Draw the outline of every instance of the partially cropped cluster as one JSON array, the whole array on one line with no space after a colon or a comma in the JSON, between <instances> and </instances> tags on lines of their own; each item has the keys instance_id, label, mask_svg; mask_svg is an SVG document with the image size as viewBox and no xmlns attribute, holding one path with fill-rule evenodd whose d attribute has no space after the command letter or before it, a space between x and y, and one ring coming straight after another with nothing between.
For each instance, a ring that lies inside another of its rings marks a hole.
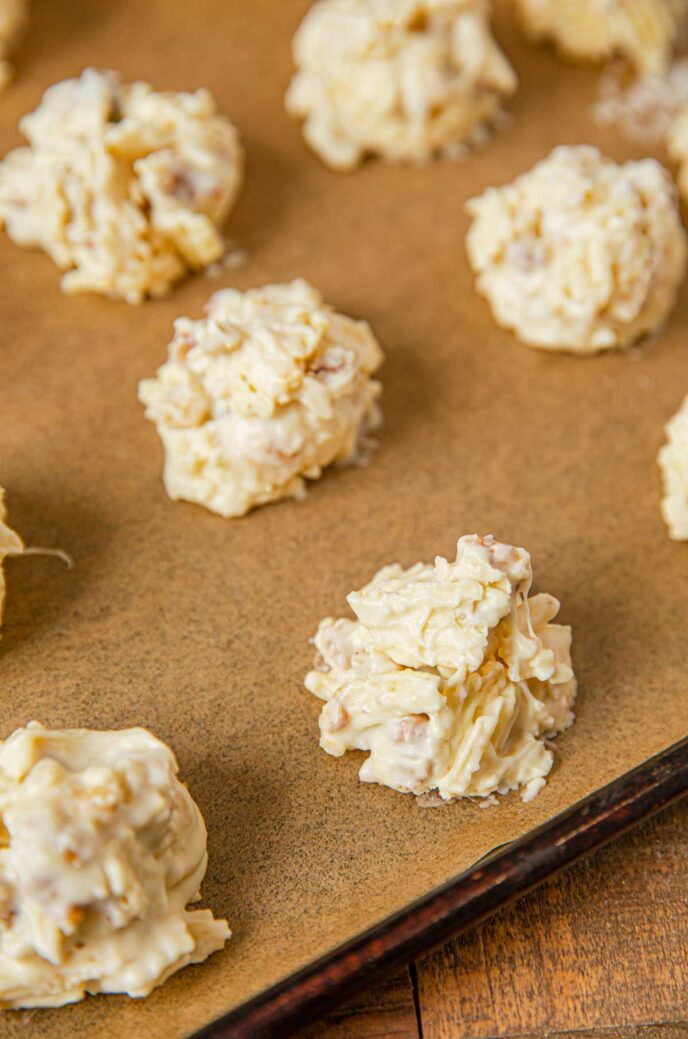
<instances>
[{"instance_id":1,"label":"partially cropped cluster","mask_svg":"<svg viewBox=\"0 0 688 1039\"><path fill-rule=\"evenodd\" d=\"M594 147L558 147L545 160L504 188L491 188L467 205L473 220L467 239L468 258L477 276L477 290L486 297L499 324L514 331L520 340L537 347L589 353L626 345L659 328L674 305L686 268L686 237L681 224L675 189L666 171L653 158L619 165L604 158Z\"/></svg>"},{"instance_id":2,"label":"partially cropped cluster","mask_svg":"<svg viewBox=\"0 0 688 1039\"><path fill-rule=\"evenodd\" d=\"M379 421L376 401L382 388L371 376L381 364L382 352L367 323L338 314L323 302L321 295L303 280L246 291L224 290L212 296L204 320L178 319L168 358L154 379L142 381L139 392L148 418L155 422L165 449L165 485L170 498L194 501L226 517L241 516L257 505L304 493L306 479L317 479L324 467L336 461L354 461L366 435Z\"/></svg>"},{"instance_id":3,"label":"partially cropped cluster","mask_svg":"<svg viewBox=\"0 0 688 1039\"><path fill-rule=\"evenodd\" d=\"M204 88L193 93L159 93L142 81L123 86L114 72L88 69L79 78L64 81L48 89L37 109L21 121L20 127L30 146L13 150L0 166L0 221L17 245L41 247L65 273L61 282L65 292L93 291L137 303L147 296L161 296L189 269L197 268L219 259L225 250L220 227L236 199L242 181L242 152L234 126L216 112L212 96Z\"/></svg>"},{"instance_id":4,"label":"partially cropped cluster","mask_svg":"<svg viewBox=\"0 0 688 1039\"><path fill-rule=\"evenodd\" d=\"M688 397L686 397L678 411L666 426L667 441L660 451L658 458L664 485L664 496L662 500L662 513L669 530L671 538L675 540L688 540Z\"/></svg>"},{"instance_id":5,"label":"partially cropped cluster","mask_svg":"<svg viewBox=\"0 0 688 1039\"><path fill-rule=\"evenodd\" d=\"M688 0L515 0L526 32L536 40L553 40L563 53L574 59L595 62L604 61L618 55L623 57L641 74L660 75L665 71L671 59L679 29L688 9Z\"/></svg>"},{"instance_id":6,"label":"partially cropped cluster","mask_svg":"<svg viewBox=\"0 0 688 1039\"><path fill-rule=\"evenodd\" d=\"M344 169L354 167L366 154L376 154L390 161L426 161L436 153L454 154L475 139L500 113L503 98L516 89L516 76L491 34L488 0L318 0L309 11L294 39L294 57L297 70L286 97L289 113L304 120L305 140L329 166Z\"/></svg>"},{"instance_id":7,"label":"partially cropped cluster","mask_svg":"<svg viewBox=\"0 0 688 1039\"><path fill-rule=\"evenodd\" d=\"M21 537L6 524L6 509L4 499L4 490L0 487L0 622L2 621L5 593L5 580L3 570L3 562L6 557L22 554L24 547Z\"/></svg>"},{"instance_id":8,"label":"partially cropped cluster","mask_svg":"<svg viewBox=\"0 0 688 1039\"><path fill-rule=\"evenodd\" d=\"M197 899L207 865L206 832L200 812L185 786L177 779L177 764L171 750L144 729L103 732L84 730L50 731L35 723L14 732L0 747L0 1007L59 1006L98 992L122 992L142 997L187 963L199 962L222 947L231 934L224 920L215 920L209 910L188 911L187 904Z\"/></svg>"},{"instance_id":9,"label":"partially cropped cluster","mask_svg":"<svg viewBox=\"0 0 688 1039\"><path fill-rule=\"evenodd\" d=\"M688 104L683 104L671 124L667 139L667 145L670 157L678 166L677 180L680 193L684 201L688 203Z\"/></svg>"},{"instance_id":10,"label":"partially cropped cluster","mask_svg":"<svg viewBox=\"0 0 688 1039\"><path fill-rule=\"evenodd\" d=\"M0 0L0 90L12 76L12 67L6 59L10 53L19 34L26 20L28 7L28 0Z\"/></svg>"},{"instance_id":11,"label":"partially cropped cluster","mask_svg":"<svg viewBox=\"0 0 688 1039\"><path fill-rule=\"evenodd\" d=\"M326 702L320 717L321 747L337 757L351 748L370 752L359 773L361 779L416 794L436 789L444 799L502 793L523 785L525 800L537 794L553 764L553 753L544 740L572 724L576 685L570 658L571 629L551 623L560 608L556 599L544 593L528 598L532 575L529 553L488 537L468 536L460 539L455 563L438 556L433 565L417 564L406 571L396 564L382 569L365 588L347 597L357 620L328 618L321 623L314 641L321 658L306 679L306 688Z\"/></svg>"}]
</instances>

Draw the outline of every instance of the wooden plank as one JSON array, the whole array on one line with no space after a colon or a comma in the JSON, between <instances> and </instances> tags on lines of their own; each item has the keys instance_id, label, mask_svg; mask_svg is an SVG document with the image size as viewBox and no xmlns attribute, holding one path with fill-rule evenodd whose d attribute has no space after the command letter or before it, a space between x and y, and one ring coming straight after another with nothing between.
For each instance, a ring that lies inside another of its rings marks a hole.
<instances>
[{"instance_id":1,"label":"wooden plank","mask_svg":"<svg viewBox=\"0 0 688 1039\"><path fill-rule=\"evenodd\" d=\"M322 1021L299 1033L299 1039L420 1039L413 996L413 991L409 969L404 970L381 982L348 1002L341 1008L327 1015Z\"/></svg>"},{"instance_id":2,"label":"wooden plank","mask_svg":"<svg viewBox=\"0 0 688 1039\"><path fill-rule=\"evenodd\" d=\"M688 1013L688 802L684 802L643 825L591 858L538 889L510 908L417 964L423 1039L488 1039L511 1036L527 1036L578 1029L623 1028L659 1022L685 1022Z\"/></svg>"},{"instance_id":3,"label":"wooden plank","mask_svg":"<svg viewBox=\"0 0 688 1039\"><path fill-rule=\"evenodd\" d=\"M688 1021L683 1022L669 1023L656 1025L632 1026L620 1029L616 1028L609 1029L605 1028L591 1030L587 1029L552 1033L547 1033L546 1039L686 1039L688 1035ZM542 1033L536 1036L521 1036L516 1039L543 1039Z\"/></svg>"},{"instance_id":4,"label":"wooden plank","mask_svg":"<svg viewBox=\"0 0 688 1039\"><path fill-rule=\"evenodd\" d=\"M516 905L419 962L414 969L423 1033L417 1027L411 974L407 970L359 996L299 1035L299 1039L517 1039L572 1039L688 1039L688 804L687 800L636 829L593 857L533 892Z\"/></svg>"}]
</instances>

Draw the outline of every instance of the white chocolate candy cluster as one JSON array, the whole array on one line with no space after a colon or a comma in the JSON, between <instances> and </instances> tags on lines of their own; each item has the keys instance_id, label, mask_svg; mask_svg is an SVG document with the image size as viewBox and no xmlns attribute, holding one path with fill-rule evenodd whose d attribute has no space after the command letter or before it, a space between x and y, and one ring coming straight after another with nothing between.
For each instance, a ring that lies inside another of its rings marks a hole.
<instances>
[{"instance_id":1,"label":"white chocolate candy cluster","mask_svg":"<svg viewBox=\"0 0 688 1039\"><path fill-rule=\"evenodd\" d=\"M17 245L42 247L63 271L62 286L65 292L98 292L133 303L166 293L187 271L217 261L225 251L220 227L236 199L242 180L243 155L236 130L229 120L217 114L211 95L204 88L193 93L156 92L143 81L123 86L114 72L87 69L78 79L66 80L48 89L36 111L22 119L20 127L30 146L13 150L0 165L0 221Z\"/></svg>"},{"instance_id":2,"label":"white chocolate candy cluster","mask_svg":"<svg viewBox=\"0 0 688 1039\"><path fill-rule=\"evenodd\" d=\"M670 63L679 29L688 9L688 0L515 0L525 30L534 40L552 40L564 54L576 60L598 62L621 56L642 75L662 75Z\"/></svg>"},{"instance_id":3,"label":"white chocolate candy cluster","mask_svg":"<svg viewBox=\"0 0 688 1039\"><path fill-rule=\"evenodd\" d=\"M424 162L437 153L453 154L486 133L485 129L500 114L503 98L516 90L516 76L491 34L488 0L316 0L295 36L293 48L297 69L286 98L287 110L303 121L306 141L327 165L341 170L356 166L366 154L376 154L391 162Z\"/></svg>"},{"instance_id":4,"label":"white chocolate candy cluster","mask_svg":"<svg viewBox=\"0 0 688 1039\"><path fill-rule=\"evenodd\" d=\"M382 352L367 323L335 313L306 281L246 291L223 290L211 297L204 320L178 319L168 358L155 377L140 383L139 394L147 415L156 425L165 449L164 483L170 498L196 502L226 517L240 517L257 505L304 494L306 479L318 479L323 468L336 461L355 461L366 433L379 423L376 401L382 388L371 376L382 362Z\"/></svg>"},{"instance_id":5,"label":"white chocolate candy cluster","mask_svg":"<svg viewBox=\"0 0 688 1039\"><path fill-rule=\"evenodd\" d=\"M666 171L653 158L617 165L589 146L563 146L506 187L492 188L467 204L473 220L467 238L468 259L477 276L477 290L487 298L497 323L514 331L520 340L534 347L590 353L629 344L660 327L673 307L686 269L686 236L681 223L675 189Z\"/></svg>"},{"instance_id":6,"label":"white chocolate candy cluster","mask_svg":"<svg viewBox=\"0 0 688 1039\"><path fill-rule=\"evenodd\" d=\"M24 545L19 535L6 524L6 508L4 500L5 492L0 486L0 624L2 620L5 594L5 581L3 569L3 562L6 557L20 555L24 549Z\"/></svg>"},{"instance_id":7,"label":"white chocolate candy cluster","mask_svg":"<svg viewBox=\"0 0 688 1039\"><path fill-rule=\"evenodd\" d=\"M147 731L139 728L113 732L81 730L51 731L33 722L0 744L0 1007L59 1006L98 992L117 992L142 997L186 964L199 962L222 947L231 934L225 920L215 920L209 910L188 911L187 904L197 899L207 865L206 831L199 809L177 776L178 767L172 751Z\"/></svg>"},{"instance_id":8,"label":"white chocolate candy cluster","mask_svg":"<svg viewBox=\"0 0 688 1039\"><path fill-rule=\"evenodd\" d=\"M524 800L537 794L553 764L553 753L544 740L572 724L576 683L570 662L571 629L551 623L560 608L556 599L544 593L528 598L532 575L529 553L486 537L468 536L459 540L455 563L438 556L433 565L417 564L407 570L396 564L383 568L366 587L347 596L357 620L328 618L321 623L314 641L321 659L306 677L306 688L326 702L320 715L321 747L336 757L351 749L370 752L359 773L361 780L416 794L436 790L444 800L468 795L484 797L523 786Z\"/></svg>"},{"instance_id":9,"label":"white chocolate candy cluster","mask_svg":"<svg viewBox=\"0 0 688 1039\"><path fill-rule=\"evenodd\" d=\"M675 540L688 540L688 395L677 412L666 426L667 441L660 451L658 457L664 485L664 495L661 506L663 517L668 527L671 538Z\"/></svg>"},{"instance_id":10,"label":"white chocolate candy cluster","mask_svg":"<svg viewBox=\"0 0 688 1039\"><path fill-rule=\"evenodd\" d=\"M683 104L670 125L667 138L667 147L670 158L678 165L677 180L679 190L684 202L688 202L688 104Z\"/></svg>"},{"instance_id":11,"label":"white chocolate candy cluster","mask_svg":"<svg viewBox=\"0 0 688 1039\"><path fill-rule=\"evenodd\" d=\"M12 67L6 59L13 47L18 36L26 21L28 12L28 0L0 0L0 91L11 78L13 72Z\"/></svg>"}]
</instances>

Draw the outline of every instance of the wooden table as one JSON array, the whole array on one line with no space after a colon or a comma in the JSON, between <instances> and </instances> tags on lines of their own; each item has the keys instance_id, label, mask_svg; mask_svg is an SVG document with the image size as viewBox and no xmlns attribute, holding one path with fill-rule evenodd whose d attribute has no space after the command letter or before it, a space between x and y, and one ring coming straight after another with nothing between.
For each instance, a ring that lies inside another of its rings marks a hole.
<instances>
[{"instance_id":1,"label":"wooden table","mask_svg":"<svg viewBox=\"0 0 688 1039\"><path fill-rule=\"evenodd\" d=\"M298 1035L300 1039L502 1039L508 1037L545 1037L557 1039L688 1039L688 797L461 937L360 996Z\"/></svg>"}]
</instances>

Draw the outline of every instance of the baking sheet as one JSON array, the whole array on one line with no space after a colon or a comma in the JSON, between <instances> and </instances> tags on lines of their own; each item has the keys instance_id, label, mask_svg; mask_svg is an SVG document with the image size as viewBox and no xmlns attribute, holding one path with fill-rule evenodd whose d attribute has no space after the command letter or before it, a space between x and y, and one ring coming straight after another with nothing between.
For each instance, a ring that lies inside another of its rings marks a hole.
<instances>
[{"instance_id":1,"label":"baking sheet","mask_svg":"<svg viewBox=\"0 0 688 1039\"><path fill-rule=\"evenodd\" d=\"M12 561L0 659L4 733L34 717L51 726L148 726L174 748L208 825L210 861L202 902L230 919L235 935L223 953L174 977L145 1001L103 996L60 1010L0 1015L0 1036L71 1037L182 1037L457 873L493 848L527 831L688 732L685 661L688 547L669 542L658 511L660 487L655 461L664 424L688 389L688 292L661 337L638 351L583 360L531 352L493 325L486 304L475 296L463 249L465 199L526 169L558 142L595 142L619 159L643 153L589 119L598 76L523 45L503 18L499 34L522 79L510 126L469 162L400 170L372 162L350 175L330 173L306 149L281 104L290 71L289 41L308 0L35 0L29 34L17 54L18 81L0 100L0 152L20 143L16 120L35 106L44 88L92 63L175 90L207 85L242 130L249 157L247 186L228 228L250 263L216 281L199 275L164 300L137 308L93 297L64 297L52 262L0 238L0 483L7 487L11 521L29 543L63 547L75 557L73 572L46 557ZM345 596L383 564L452 555L457 537L477 530L525 546L532 552L537 587L562 599L562 620L574 626L574 661L580 681L577 725L560 739L557 764L544 791L527 807L514 795L487 811L470 802L424 811L413 798L357 782L358 754L335 760L317 749L319 702L301 687L313 655L308 640L322 616L345 612ZM266 507L239 521L226 521L190 504L170 504L161 487L161 447L136 398L137 382L161 364L176 315L200 316L207 295L226 284L242 288L297 276L309 278L341 311L370 320L388 356L383 370L385 427L369 468L330 472L303 502Z\"/></svg>"}]
</instances>

